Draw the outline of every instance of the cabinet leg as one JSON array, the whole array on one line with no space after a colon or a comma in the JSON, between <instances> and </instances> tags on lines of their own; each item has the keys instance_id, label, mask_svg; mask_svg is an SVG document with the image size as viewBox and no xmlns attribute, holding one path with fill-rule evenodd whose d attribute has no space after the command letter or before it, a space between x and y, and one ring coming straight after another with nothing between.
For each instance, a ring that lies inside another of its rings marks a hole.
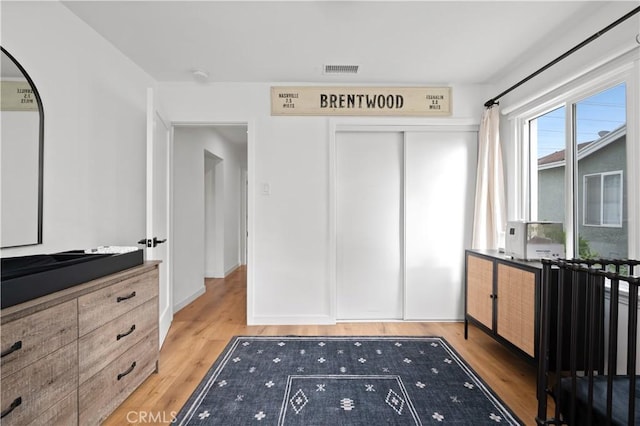
<instances>
[{"instance_id":1,"label":"cabinet leg","mask_svg":"<svg viewBox=\"0 0 640 426\"><path fill-rule=\"evenodd\" d=\"M468 321L469 320L465 319L464 324L464 339L467 340L468 338Z\"/></svg>"}]
</instances>

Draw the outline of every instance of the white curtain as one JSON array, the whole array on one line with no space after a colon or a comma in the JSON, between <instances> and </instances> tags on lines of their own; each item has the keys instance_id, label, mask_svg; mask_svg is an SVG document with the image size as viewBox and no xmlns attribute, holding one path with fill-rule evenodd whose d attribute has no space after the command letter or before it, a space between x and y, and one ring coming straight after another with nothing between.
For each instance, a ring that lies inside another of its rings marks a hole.
<instances>
[{"instance_id":1,"label":"white curtain","mask_svg":"<svg viewBox=\"0 0 640 426\"><path fill-rule=\"evenodd\" d=\"M498 249L503 244L506 225L506 211L504 189L504 177L502 157L499 135L499 106L496 104L484 111L480 127L478 149L478 162L476 183L475 206L473 228L472 248L481 249Z\"/></svg>"}]
</instances>

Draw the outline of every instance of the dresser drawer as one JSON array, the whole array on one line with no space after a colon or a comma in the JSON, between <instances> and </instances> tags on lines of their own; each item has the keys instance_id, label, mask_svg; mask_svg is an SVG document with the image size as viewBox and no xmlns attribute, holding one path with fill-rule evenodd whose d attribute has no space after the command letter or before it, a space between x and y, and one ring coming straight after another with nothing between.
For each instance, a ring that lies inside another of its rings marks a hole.
<instances>
[{"instance_id":1,"label":"dresser drawer","mask_svg":"<svg viewBox=\"0 0 640 426\"><path fill-rule=\"evenodd\" d=\"M79 340L78 352L79 364L79 383L84 382L125 352L153 330L157 333L158 315L158 298L154 297L150 300L113 320L101 327L83 336Z\"/></svg>"},{"instance_id":2,"label":"dresser drawer","mask_svg":"<svg viewBox=\"0 0 640 426\"><path fill-rule=\"evenodd\" d=\"M158 332L156 328L142 340L87 381L79 385L79 425L96 425L101 422L118 406L151 374L156 370L156 363L158 355Z\"/></svg>"},{"instance_id":3,"label":"dresser drawer","mask_svg":"<svg viewBox=\"0 0 640 426\"><path fill-rule=\"evenodd\" d=\"M16 425L24 425L37 420L38 416L60 402L71 393L75 396L75 391L77 387L77 346L75 342L65 346L37 361L23 370L2 379L1 400L3 413L11 407L15 406L2 420L3 426Z\"/></svg>"},{"instance_id":4,"label":"dresser drawer","mask_svg":"<svg viewBox=\"0 0 640 426\"><path fill-rule=\"evenodd\" d=\"M57 425L72 426L78 424L77 392L75 391L38 416L28 425L31 426L46 426Z\"/></svg>"},{"instance_id":5,"label":"dresser drawer","mask_svg":"<svg viewBox=\"0 0 640 426\"><path fill-rule=\"evenodd\" d=\"M158 269L150 271L133 277L108 287L101 289L78 298L78 319L79 335L82 336L114 319L158 295Z\"/></svg>"},{"instance_id":6,"label":"dresser drawer","mask_svg":"<svg viewBox=\"0 0 640 426\"><path fill-rule=\"evenodd\" d=\"M77 319L77 305L76 300L67 302L2 325L1 336L1 348L2 352L1 365L1 377L4 378L43 357L76 340L78 336Z\"/></svg>"}]
</instances>

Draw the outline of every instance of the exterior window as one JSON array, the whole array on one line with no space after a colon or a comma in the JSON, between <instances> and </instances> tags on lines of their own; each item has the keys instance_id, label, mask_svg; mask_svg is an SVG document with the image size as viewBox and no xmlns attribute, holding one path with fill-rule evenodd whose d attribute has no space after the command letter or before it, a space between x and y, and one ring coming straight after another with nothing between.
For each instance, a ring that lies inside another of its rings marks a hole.
<instances>
[{"instance_id":1,"label":"exterior window","mask_svg":"<svg viewBox=\"0 0 640 426\"><path fill-rule=\"evenodd\" d=\"M617 172L587 175L584 176L584 218L583 222L585 226L607 226L622 227L622 195L623 191L622 184L622 171Z\"/></svg>"},{"instance_id":2,"label":"exterior window","mask_svg":"<svg viewBox=\"0 0 640 426\"><path fill-rule=\"evenodd\" d=\"M583 97L575 96L550 106L546 111L525 120L529 145L527 162L528 166L528 219L535 221L550 221L563 222L566 236L571 236L566 253L568 257L592 258L596 257L623 258L628 256L629 229L628 224L628 207L625 181L627 162L627 129L626 122L627 108L626 83L619 83L604 90Z\"/></svg>"},{"instance_id":3,"label":"exterior window","mask_svg":"<svg viewBox=\"0 0 640 426\"><path fill-rule=\"evenodd\" d=\"M531 170L536 172L530 181L531 186L530 193L538 195L531 200L531 209L530 216L533 221L546 221L565 222L565 152L566 140L565 136L566 108L560 107L531 120L529 124L531 157L535 161L531 166Z\"/></svg>"},{"instance_id":4,"label":"exterior window","mask_svg":"<svg viewBox=\"0 0 640 426\"><path fill-rule=\"evenodd\" d=\"M574 136L571 146L575 153L574 167L575 179L574 193L577 201L574 214L575 233L579 257L586 258L592 257L619 258L628 257L628 247L629 233L627 216L626 187L624 180L627 161L626 96L626 84L619 84L580 100L572 105Z\"/></svg>"}]
</instances>

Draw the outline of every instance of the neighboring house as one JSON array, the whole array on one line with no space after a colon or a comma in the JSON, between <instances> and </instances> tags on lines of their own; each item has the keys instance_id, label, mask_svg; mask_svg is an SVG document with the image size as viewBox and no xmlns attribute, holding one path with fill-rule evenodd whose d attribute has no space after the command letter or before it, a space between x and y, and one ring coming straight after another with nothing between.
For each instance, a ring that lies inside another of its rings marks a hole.
<instances>
[{"instance_id":1,"label":"neighboring house","mask_svg":"<svg viewBox=\"0 0 640 426\"><path fill-rule=\"evenodd\" d=\"M628 252L628 228L626 182L626 125L622 125L610 132L600 132L600 139L578 145L577 174L578 187L576 191L579 215L578 232L580 239L580 257L588 256L603 257L626 257ZM564 222L564 197L565 151L562 150L538 159L538 219Z\"/></svg>"}]
</instances>

